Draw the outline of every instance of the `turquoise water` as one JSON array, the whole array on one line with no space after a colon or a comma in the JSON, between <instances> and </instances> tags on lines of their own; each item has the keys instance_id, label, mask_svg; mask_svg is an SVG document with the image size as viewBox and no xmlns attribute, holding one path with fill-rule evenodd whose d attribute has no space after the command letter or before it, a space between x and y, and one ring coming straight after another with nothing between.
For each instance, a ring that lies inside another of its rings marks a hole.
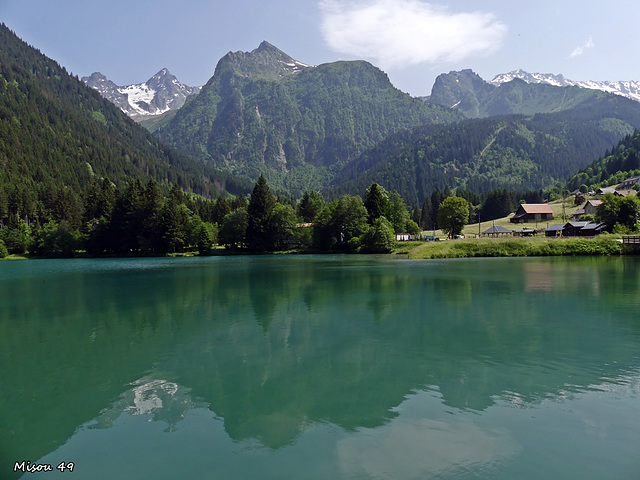
<instances>
[{"instance_id":1,"label":"turquoise water","mask_svg":"<svg viewBox=\"0 0 640 480\"><path fill-rule=\"evenodd\" d=\"M640 478L640 258L501 259L410 261L381 257L327 256L266 256L165 259L48 260L0 262L0 478L18 478L23 472L13 472L16 460L52 466L53 472L24 474L24 478L123 479L303 479L636 479ZM54 470L62 462L73 462L73 472Z\"/></svg>"}]
</instances>

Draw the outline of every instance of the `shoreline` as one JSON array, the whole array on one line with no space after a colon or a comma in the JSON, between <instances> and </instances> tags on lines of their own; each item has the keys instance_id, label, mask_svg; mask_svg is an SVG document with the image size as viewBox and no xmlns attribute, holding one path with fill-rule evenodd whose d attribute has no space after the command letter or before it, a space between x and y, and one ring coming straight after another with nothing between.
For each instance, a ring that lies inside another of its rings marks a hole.
<instances>
[{"instance_id":1,"label":"shoreline","mask_svg":"<svg viewBox=\"0 0 640 480\"><path fill-rule=\"evenodd\" d=\"M425 242L419 241L397 242L396 247L386 255L403 257L410 260L457 258L535 257L546 256L603 256L640 255L640 245L627 245L622 243L622 238L607 234L596 237L566 237L562 238L542 237L529 237L475 238ZM26 254L20 255L9 255L0 261L29 260L63 258L161 258L221 256L270 255L300 255L317 254L321 255L352 254L341 252L319 252L315 250L296 250L269 252L227 251L219 249L208 255L199 255L196 251L162 255L153 255L145 254L90 256L83 253L68 257L45 257Z\"/></svg>"}]
</instances>

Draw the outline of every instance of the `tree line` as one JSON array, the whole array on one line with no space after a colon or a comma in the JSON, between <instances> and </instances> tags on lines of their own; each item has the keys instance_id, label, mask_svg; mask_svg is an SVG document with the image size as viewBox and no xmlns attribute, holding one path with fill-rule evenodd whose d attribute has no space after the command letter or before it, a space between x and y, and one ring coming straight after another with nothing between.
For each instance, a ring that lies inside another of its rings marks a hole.
<instances>
[{"instance_id":1,"label":"tree line","mask_svg":"<svg viewBox=\"0 0 640 480\"><path fill-rule=\"evenodd\" d=\"M32 191L0 185L0 243L5 253L20 254L26 253L47 257L66 257L81 253L93 256L114 255L160 255L197 250L201 255L211 254L216 246L224 247L227 252L256 252L285 251L293 249L323 252L390 252L394 246L397 233L417 234L422 230L398 192L388 191L374 181L363 196L346 195L328 202L316 191L306 192L299 201L274 195L262 175L249 196L219 197L215 200L184 193L176 183L166 194L152 178L144 185L136 178L120 189L108 179L95 180L80 194L67 187L53 187Z\"/></svg>"},{"instance_id":2,"label":"tree line","mask_svg":"<svg viewBox=\"0 0 640 480\"><path fill-rule=\"evenodd\" d=\"M290 250L318 252L385 253L393 251L398 233L417 234L424 230L441 229L451 237L460 233L465 224L481 219L486 221L507 216L523 201L539 202L543 192L530 192L522 198L516 193L499 189L482 195L463 190L454 195L449 188L434 191L421 207L409 209L398 191L390 192L374 181L362 196L346 195L327 202L318 191L306 192L299 201L274 195L262 175L248 196L205 198L183 192L175 183L166 195L152 178L144 185L136 178L120 189L108 179L92 182L81 195L66 187L41 191L35 197L18 189L4 189L0 183L0 258L9 254L30 254L46 257L70 257L81 253L92 256L160 255L196 251L203 255L213 254L216 247L224 247L221 253L238 252L259 253ZM606 195L595 219L606 223L616 232L637 232L640 215L640 201L635 197L620 198Z\"/></svg>"}]
</instances>

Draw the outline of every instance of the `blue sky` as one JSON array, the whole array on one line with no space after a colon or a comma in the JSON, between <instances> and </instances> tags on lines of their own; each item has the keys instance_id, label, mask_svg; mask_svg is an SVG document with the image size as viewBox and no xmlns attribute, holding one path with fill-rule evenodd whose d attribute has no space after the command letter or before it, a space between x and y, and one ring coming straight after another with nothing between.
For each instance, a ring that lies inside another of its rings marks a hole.
<instances>
[{"instance_id":1,"label":"blue sky","mask_svg":"<svg viewBox=\"0 0 640 480\"><path fill-rule=\"evenodd\" d=\"M469 67L488 81L498 74L521 68L530 72L561 73L572 80L640 80L637 47L640 43L640 3L636 0L562 0L527 2L499 0L431 2L418 0L114 0L106 2L86 0L0 0L0 19L20 37L80 77L99 71L120 85L143 82L165 66L187 85L202 85L210 78L219 59L229 51L251 51L265 39L301 62L313 64L342 60L365 59L384 70L395 86L413 95L428 95L438 74Z\"/></svg>"}]
</instances>

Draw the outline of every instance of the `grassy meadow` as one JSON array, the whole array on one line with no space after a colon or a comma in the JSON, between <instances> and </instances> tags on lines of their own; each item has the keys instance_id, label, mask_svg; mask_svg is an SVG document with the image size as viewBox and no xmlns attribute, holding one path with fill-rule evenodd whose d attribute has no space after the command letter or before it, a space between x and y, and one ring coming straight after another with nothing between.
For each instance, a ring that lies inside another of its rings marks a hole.
<instances>
[{"instance_id":1,"label":"grassy meadow","mask_svg":"<svg viewBox=\"0 0 640 480\"><path fill-rule=\"evenodd\" d=\"M462 258L477 257L547 256L569 255L618 255L627 252L621 242L619 236L605 234L592 238L571 237L567 238L548 238L542 234L532 237L516 237L508 236L495 238L479 236L493 225L499 225L514 231L524 228L544 229L548 226L569 221L569 215L579 208L570 197L564 201L560 200L549 203L554 213L554 220L536 223L513 224L508 220L514 215L491 221L466 225L463 230L466 239L447 240L444 232L436 230L435 235L442 241L432 242L399 242L393 253L405 255L412 259ZM425 234L434 234L430 231Z\"/></svg>"},{"instance_id":2,"label":"grassy meadow","mask_svg":"<svg viewBox=\"0 0 640 480\"><path fill-rule=\"evenodd\" d=\"M603 235L593 238L550 238L541 236L533 237L472 238L434 242L421 243L407 248L400 244L395 253L405 254L411 259L465 258L476 257L492 257L586 255L620 255L625 249L617 237L609 235Z\"/></svg>"}]
</instances>

